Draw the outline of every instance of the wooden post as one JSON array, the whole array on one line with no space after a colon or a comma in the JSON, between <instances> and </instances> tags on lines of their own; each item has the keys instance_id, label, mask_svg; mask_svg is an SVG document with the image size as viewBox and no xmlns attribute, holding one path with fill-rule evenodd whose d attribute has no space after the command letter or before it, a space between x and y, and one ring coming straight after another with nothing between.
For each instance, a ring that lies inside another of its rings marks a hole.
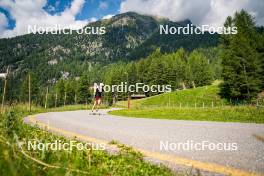
<instances>
[{"instance_id":1,"label":"wooden post","mask_svg":"<svg viewBox=\"0 0 264 176\"><path fill-rule=\"evenodd\" d=\"M4 111L4 105L6 90L7 82L7 78L5 78L4 84L4 88L2 98L1 112L2 114Z\"/></svg>"},{"instance_id":2,"label":"wooden post","mask_svg":"<svg viewBox=\"0 0 264 176\"><path fill-rule=\"evenodd\" d=\"M203 101L203 108L205 108L205 105Z\"/></svg>"},{"instance_id":3,"label":"wooden post","mask_svg":"<svg viewBox=\"0 0 264 176\"><path fill-rule=\"evenodd\" d=\"M6 72L6 74L4 76L4 86L2 98L1 111L2 114L4 111L5 98L7 83L7 77L9 73L9 67L8 65Z\"/></svg>"},{"instance_id":4,"label":"wooden post","mask_svg":"<svg viewBox=\"0 0 264 176\"><path fill-rule=\"evenodd\" d=\"M29 110L31 113L31 77L29 73L29 79L28 77L29 80L28 85L29 95L28 93L29 98L28 96L29 100Z\"/></svg>"},{"instance_id":5,"label":"wooden post","mask_svg":"<svg viewBox=\"0 0 264 176\"><path fill-rule=\"evenodd\" d=\"M75 92L75 98L74 96L75 102L76 105L77 103L77 96Z\"/></svg>"},{"instance_id":6,"label":"wooden post","mask_svg":"<svg viewBox=\"0 0 264 176\"><path fill-rule=\"evenodd\" d=\"M182 86L183 90L187 89L186 88L185 83L183 81Z\"/></svg>"},{"instance_id":7,"label":"wooden post","mask_svg":"<svg viewBox=\"0 0 264 176\"><path fill-rule=\"evenodd\" d=\"M127 104L128 108L129 110L130 108L130 98L128 94L128 106Z\"/></svg>"},{"instance_id":8,"label":"wooden post","mask_svg":"<svg viewBox=\"0 0 264 176\"><path fill-rule=\"evenodd\" d=\"M114 93L113 100L113 105L117 104L116 103L116 98Z\"/></svg>"},{"instance_id":9,"label":"wooden post","mask_svg":"<svg viewBox=\"0 0 264 176\"><path fill-rule=\"evenodd\" d=\"M192 82L193 88L196 88L196 86L193 80Z\"/></svg>"},{"instance_id":10,"label":"wooden post","mask_svg":"<svg viewBox=\"0 0 264 176\"><path fill-rule=\"evenodd\" d=\"M88 160L88 167L90 168L91 167L91 163L93 156L93 149L91 145L90 148L87 152Z\"/></svg>"},{"instance_id":11,"label":"wooden post","mask_svg":"<svg viewBox=\"0 0 264 176\"><path fill-rule=\"evenodd\" d=\"M65 92L64 101L64 107L66 105L67 93L68 92Z\"/></svg>"},{"instance_id":12,"label":"wooden post","mask_svg":"<svg viewBox=\"0 0 264 176\"><path fill-rule=\"evenodd\" d=\"M58 96L57 98L57 93L56 91L55 98L55 109L57 106L57 100Z\"/></svg>"},{"instance_id":13,"label":"wooden post","mask_svg":"<svg viewBox=\"0 0 264 176\"><path fill-rule=\"evenodd\" d=\"M169 94L169 108L170 106L170 92Z\"/></svg>"},{"instance_id":14,"label":"wooden post","mask_svg":"<svg viewBox=\"0 0 264 176\"><path fill-rule=\"evenodd\" d=\"M47 107L48 95L48 86L46 90L45 103L45 110Z\"/></svg>"}]
</instances>

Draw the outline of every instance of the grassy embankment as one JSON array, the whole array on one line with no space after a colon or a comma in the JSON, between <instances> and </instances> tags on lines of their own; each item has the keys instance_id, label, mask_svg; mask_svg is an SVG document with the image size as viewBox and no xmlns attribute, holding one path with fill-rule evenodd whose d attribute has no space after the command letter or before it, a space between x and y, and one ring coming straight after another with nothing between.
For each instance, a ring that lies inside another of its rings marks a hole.
<instances>
[{"instance_id":1,"label":"grassy embankment","mask_svg":"<svg viewBox=\"0 0 264 176\"><path fill-rule=\"evenodd\" d=\"M254 106L244 105L230 105L229 100L221 99L218 93L219 93L219 89L218 85L210 85L212 86L199 87L199 88L183 90L159 95L139 100L131 100L131 105L132 109L128 110L127 109L116 111L111 112L111 114L131 117L152 118L162 119L183 120L213 121L234 122L260 123L264 123L264 108L258 108ZM118 105L122 107L122 106L126 106L126 102L119 102Z\"/></svg>"},{"instance_id":2,"label":"grassy embankment","mask_svg":"<svg viewBox=\"0 0 264 176\"><path fill-rule=\"evenodd\" d=\"M27 150L27 145L22 145L21 149L17 143L22 141L26 143L30 140L35 139L39 140L44 143L50 143L60 140L64 143L69 143L69 140L28 125L23 123L22 119L29 114L26 107L22 105L8 108L5 113L0 116L0 175L28 175L26 176L35 175L173 175L173 173L168 169L162 166L156 166L144 161L141 154L128 147L120 146L120 152L114 155L111 155L104 151L100 150L78 150L74 147L72 151L67 151L59 150L55 151L49 150ZM37 107L32 107L32 114L48 111L61 111L70 110L85 109L85 106L67 106L62 108L52 109L45 109Z\"/></svg>"}]
</instances>

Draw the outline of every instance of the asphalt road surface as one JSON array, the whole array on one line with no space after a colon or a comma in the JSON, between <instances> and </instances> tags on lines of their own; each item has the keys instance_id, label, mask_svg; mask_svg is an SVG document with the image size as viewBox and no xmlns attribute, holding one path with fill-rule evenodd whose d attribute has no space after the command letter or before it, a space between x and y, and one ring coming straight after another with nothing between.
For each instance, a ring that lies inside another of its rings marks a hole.
<instances>
[{"instance_id":1,"label":"asphalt road surface","mask_svg":"<svg viewBox=\"0 0 264 176\"><path fill-rule=\"evenodd\" d=\"M196 161L200 161L206 163L212 163L223 166L250 172L264 173L264 144L263 140L264 132L264 124L235 123L213 122L198 121L166 120L135 118L130 118L108 115L106 110L100 110L101 115L91 115L89 111L52 112L36 115L36 120L48 124L53 127L98 139L106 141L116 140L121 143L137 148L152 152L165 154L171 156L180 157Z\"/></svg>"}]
</instances>

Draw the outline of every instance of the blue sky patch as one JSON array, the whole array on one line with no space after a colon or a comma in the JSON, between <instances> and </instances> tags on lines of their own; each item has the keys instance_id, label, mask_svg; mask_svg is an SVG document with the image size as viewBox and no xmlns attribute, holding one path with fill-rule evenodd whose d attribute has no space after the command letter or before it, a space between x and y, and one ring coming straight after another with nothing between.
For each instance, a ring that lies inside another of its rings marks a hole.
<instances>
[{"instance_id":1,"label":"blue sky patch","mask_svg":"<svg viewBox=\"0 0 264 176\"><path fill-rule=\"evenodd\" d=\"M7 17L8 21L7 29L13 29L15 27L15 23L16 23L14 19L13 19L8 11L0 7L0 13L2 13Z\"/></svg>"},{"instance_id":2,"label":"blue sky patch","mask_svg":"<svg viewBox=\"0 0 264 176\"><path fill-rule=\"evenodd\" d=\"M77 14L76 19L77 20L84 20L94 18L99 19L107 15L112 14L117 14L119 11L120 4L122 0L86 0L81 11ZM59 14L65 10L66 8L71 6L72 0L48 0L48 1L44 8L43 9L47 12L52 15Z\"/></svg>"}]
</instances>

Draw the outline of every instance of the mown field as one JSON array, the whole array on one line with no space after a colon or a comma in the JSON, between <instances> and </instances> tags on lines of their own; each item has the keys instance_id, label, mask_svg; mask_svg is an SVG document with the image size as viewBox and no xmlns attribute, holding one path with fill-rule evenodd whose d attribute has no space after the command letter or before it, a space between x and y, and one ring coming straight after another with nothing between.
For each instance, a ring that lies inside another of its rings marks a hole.
<instances>
[{"instance_id":1,"label":"mown field","mask_svg":"<svg viewBox=\"0 0 264 176\"><path fill-rule=\"evenodd\" d=\"M104 151L100 150L78 150L74 147L72 151L67 151L61 150L57 151L49 150L27 150L26 145L18 145L22 142L26 142L33 139L37 139L44 143L49 143L58 140L62 141L64 143L69 143L69 140L52 134L35 127L33 127L23 123L22 118L29 114L28 109L24 106L17 106L8 108L5 113L0 116L0 175L10 176L11 175L26 175L24 176L37 175L176 175L164 166L156 166L144 161L142 155L131 148L121 145L119 146L120 150L117 154L111 155ZM35 107L32 108L32 114L48 111L60 111L82 109L86 108L83 106L68 106L63 108L51 109L46 109Z\"/></svg>"},{"instance_id":2,"label":"mown field","mask_svg":"<svg viewBox=\"0 0 264 176\"><path fill-rule=\"evenodd\" d=\"M133 108L154 107L203 107L207 107L216 106L220 106L229 105L230 103L229 101L225 99L221 99L221 97L217 94L219 93L219 89L218 85L213 85L209 86L200 87L193 89L189 89L166 93L150 97L138 100L133 100L132 99L131 104ZM122 102L118 102L118 105L124 106L128 103L124 101Z\"/></svg>"},{"instance_id":3,"label":"mown field","mask_svg":"<svg viewBox=\"0 0 264 176\"><path fill-rule=\"evenodd\" d=\"M249 104L244 104L244 102L236 102L237 104L232 103L231 104L229 100L223 99L218 95L219 91L218 85L210 85L212 86L199 87L194 89L190 89L167 93L143 99L139 100L131 100L131 109L128 110L126 109L110 112L111 114L116 115L132 117L164 119L179 120L213 121L234 122L259 123L264 123L264 108L261 106L257 107ZM118 105L122 107L126 106L127 102L119 102ZM262 100L259 104L263 104Z\"/></svg>"},{"instance_id":4,"label":"mown field","mask_svg":"<svg viewBox=\"0 0 264 176\"><path fill-rule=\"evenodd\" d=\"M196 108L198 109L192 108L166 108L168 107L160 108L151 108L123 110L114 111L110 112L110 114L122 116L134 117L143 118L166 119L175 120L183 120L206 121L214 121L231 122L235 122L258 123L264 123L264 108L260 109L255 107L245 106L233 107L229 107L209 108Z\"/></svg>"}]
</instances>

